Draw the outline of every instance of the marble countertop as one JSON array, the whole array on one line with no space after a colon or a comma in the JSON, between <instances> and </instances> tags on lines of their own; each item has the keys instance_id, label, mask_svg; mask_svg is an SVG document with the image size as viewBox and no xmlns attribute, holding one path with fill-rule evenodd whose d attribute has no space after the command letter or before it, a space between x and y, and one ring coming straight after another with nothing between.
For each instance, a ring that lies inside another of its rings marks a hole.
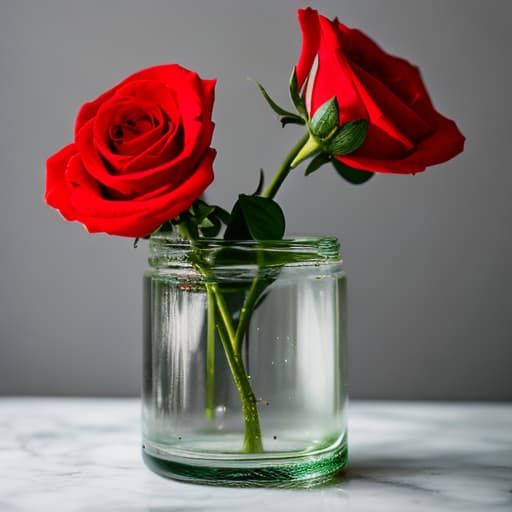
<instances>
[{"instance_id":1,"label":"marble countertop","mask_svg":"<svg viewBox=\"0 0 512 512\"><path fill-rule=\"evenodd\" d=\"M244 489L201 486L166 480L153 474L143 465L140 454L139 401L130 399L0 398L0 512L49 511L67 512L140 511L154 512L193 511L325 511L373 512L378 510L399 512L430 511L512 511L512 404L479 404L400 402L353 402L350 407L350 461L347 473L328 486L311 489Z\"/></svg>"}]
</instances>

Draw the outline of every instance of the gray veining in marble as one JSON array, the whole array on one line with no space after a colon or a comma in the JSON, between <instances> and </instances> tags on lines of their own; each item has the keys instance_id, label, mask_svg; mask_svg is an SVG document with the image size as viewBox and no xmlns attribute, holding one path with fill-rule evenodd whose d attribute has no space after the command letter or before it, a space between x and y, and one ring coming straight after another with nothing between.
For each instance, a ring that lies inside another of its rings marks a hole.
<instances>
[{"instance_id":1,"label":"gray veining in marble","mask_svg":"<svg viewBox=\"0 0 512 512\"><path fill-rule=\"evenodd\" d=\"M484 404L361 402L352 403L350 410L350 465L346 475L328 486L314 489L233 489L183 484L158 477L145 468L140 458L139 402L135 400L2 398L0 402L0 512L51 511L67 512L138 511L156 512L187 511L327 511L367 512L372 511L512 511L512 404Z\"/></svg>"}]
</instances>

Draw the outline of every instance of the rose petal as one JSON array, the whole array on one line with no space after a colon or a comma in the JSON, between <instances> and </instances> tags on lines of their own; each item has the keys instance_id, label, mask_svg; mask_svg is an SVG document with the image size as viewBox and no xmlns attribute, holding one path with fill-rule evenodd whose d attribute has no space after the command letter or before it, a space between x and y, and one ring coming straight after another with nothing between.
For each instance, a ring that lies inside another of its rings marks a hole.
<instances>
[{"instance_id":1,"label":"rose petal","mask_svg":"<svg viewBox=\"0 0 512 512\"><path fill-rule=\"evenodd\" d=\"M351 60L371 75L376 77L398 97L408 105L430 125L431 120L436 121L436 112L433 106L426 88L421 77L420 69L404 59L387 53L375 42L359 30L347 27L341 23L337 22L340 35L339 39L342 43L343 49Z\"/></svg>"},{"instance_id":2,"label":"rose petal","mask_svg":"<svg viewBox=\"0 0 512 512\"><path fill-rule=\"evenodd\" d=\"M318 51L320 42L320 31L318 15L317 11L309 7L306 9L298 9L298 18L302 34L302 43L301 52L297 63L296 70L298 88L300 91L311 70L313 63Z\"/></svg>"},{"instance_id":3,"label":"rose petal","mask_svg":"<svg viewBox=\"0 0 512 512\"><path fill-rule=\"evenodd\" d=\"M407 154L402 158L394 160L378 159L371 158L354 154L336 158L351 167L372 172L408 174L424 171L426 167L438 164L447 161L463 151L465 138L459 130L454 122L438 114L438 119L434 132L424 140L417 144L414 150Z\"/></svg>"},{"instance_id":4,"label":"rose petal","mask_svg":"<svg viewBox=\"0 0 512 512\"><path fill-rule=\"evenodd\" d=\"M95 117L100 106L114 95L118 89L131 82L142 80L153 80L171 85L173 90L177 90L190 83L190 75L194 75L198 78L197 74L176 64L169 64L151 67L141 70L131 75L121 82L92 101L84 104L79 111L75 124L75 136L86 122ZM202 88L200 78L197 87Z\"/></svg>"},{"instance_id":5,"label":"rose petal","mask_svg":"<svg viewBox=\"0 0 512 512\"><path fill-rule=\"evenodd\" d=\"M321 15L319 19L321 31L320 44L318 54L318 68L313 86L310 115L313 115L320 106L335 96L338 102L340 113L340 123L361 119L367 119L368 115L365 106L354 85L352 78L352 73L348 61L339 47L336 35L332 28L331 22Z\"/></svg>"},{"instance_id":6,"label":"rose petal","mask_svg":"<svg viewBox=\"0 0 512 512\"><path fill-rule=\"evenodd\" d=\"M145 157L164 157L170 160L181 148L173 140L179 129L180 121L180 114L173 93L166 84L147 80L139 80L119 87L114 96L98 109L94 122L94 144L98 149L101 155L112 167L113 171L122 174L130 172L136 172L145 168ZM157 115L162 126L156 128L151 136L141 137L139 141L127 145L128 156L124 151L117 153L112 151L108 135L111 125L117 118L119 109L137 105ZM148 166L159 164L158 158L150 160ZM163 117L165 111L167 122ZM149 144L144 147L145 141ZM138 153L133 149L139 149ZM160 133L161 137L156 137ZM132 148L135 143L136 148Z\"/></svg>"},{"instance_id":7,"label":"rose petal","mask_svg":"<svg viewBox=\"0 0 512 512\"><path fill-rule=\"evenodd\" d=\"M112 200L104 197L96 183L88 174L80 159L74 159L70 167L69 178L79 185L73 189L71 196L71 203L78 213L79 219L86 227L89 232L105 232L109 234L132 237L142 237L148 235L164 222L173 218L189 208L211 182L213 178L212 164L215 157L215 151L209 148L200 161L198 166L185 182L176 187L165 190L159 195L150 194L144 199L125 201Z\"/></svg>"},{"instance_id":8,"label":"rose petal","mask_svg":"<svg viewBox=\"0 0 512 512\"><path fill-rule=\"evenodd\" d=\"M383 83L366 71L355 64L352 64L352 68L355 74L367 93L375 102L384 116L390 120L400 133L403 133L405 137L413 143L423 139L432 132L432 126L423 119L418 114L396 95Z\"/></svg>"},{"instance_id":9,"label":"rose petal","mask_svg":"<svg viewBox=\"0 0 512 512\"><path fill-rule=\"evenodd\" d=\"M65 179L66 170L72 157L78 154L75 144L69 144L47 159L46 166L46 183L44 200L50 206L57 209L66 220L76 220L76 213L71 205L68 185Z\"/></svg>"}]
</instances>

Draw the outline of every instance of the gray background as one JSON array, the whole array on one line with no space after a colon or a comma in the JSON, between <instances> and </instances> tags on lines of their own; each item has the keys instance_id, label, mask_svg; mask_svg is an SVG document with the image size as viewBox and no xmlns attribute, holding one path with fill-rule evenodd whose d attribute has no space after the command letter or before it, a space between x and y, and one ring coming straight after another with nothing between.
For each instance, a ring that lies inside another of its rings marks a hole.
<instances>
[{"instance_id":1,"label":"gray background","mask_svg":"<svg viewBox=\"0 0 512 512\"><path fill-rule=\"evenodd\" d=\"M209 200L228 206L239 192L253 190L260 166L272 171L301 132L293 126L282 130L245 76L256 76L282 103L287 100L287 79L300 49L300 35L294 11L304 2L247 0L199 1L10 1L0 0L0 394L55 394L124 395L138 394L141 372L141 276L145 266L146 248L132 249L132 240L87 234L78 224L65 222L42 202L45 158L70 141L77 108L134 71L157 63L178 62L218 81L215 111L216 180L209 192ZM341 239L349 280L350 381L352 397L440 399L512 399L511 272L511 220L510 93L512 86L510 63L512 1L323 0L313 4L328 17L338 16L348 25L360 27L388 50L419 64L437 108L456 121L467 138L466 151L455 160L414 177L380 175L361 188L348 185L327 168L306 179L300 170L293 174L278 197L286 212L289 232L337 234Z\"/></svg>"}]
</instances>

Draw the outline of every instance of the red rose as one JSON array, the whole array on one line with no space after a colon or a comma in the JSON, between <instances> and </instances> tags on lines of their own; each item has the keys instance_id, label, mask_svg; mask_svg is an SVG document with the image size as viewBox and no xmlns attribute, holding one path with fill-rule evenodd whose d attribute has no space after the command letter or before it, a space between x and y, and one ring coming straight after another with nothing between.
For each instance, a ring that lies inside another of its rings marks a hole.
<instances>
[{"instance_id":1,"label":"red rose","mask_svg":"<svg viewBox=\"0 0 512 512\"><path fill-rule=\"evenodd\" d=\"M370 39L358 30L348 28L337 20L331 21L310 8L297 11L303 38L303 45L296 69L299 90L306 84L305 100L310 118L318 107L335 96L339 106L340 124L360 119L368 120L368 132L364 144L352 154L335 157L350 167L367 171L389 173L414 173L422 171L428 166L449 160L463 150L464 138L454 122L440 115L432 105L418 69L403 59L387 54ZM317 58L317 69L313 66Z\"/></svg>"},{"instance_id":2,"label":"red rose","mask_svg":"<svg viewBox=\"0 0 512 512\"><path fill-rule=\"evenodd\" d=\"M143 237L189 208L213 179L212 164L216 153L210 146L214 125L211 120L215 80L201 80L197 74L178 65L173 64L153 67L135 73L93 101L82 106L76 119L75 140L47 160L47 168L45 200L51 206L57 208L66 219L80 221L89 232L105 232L110 234L133 237Z\"/></svg>"}]
</instances>

